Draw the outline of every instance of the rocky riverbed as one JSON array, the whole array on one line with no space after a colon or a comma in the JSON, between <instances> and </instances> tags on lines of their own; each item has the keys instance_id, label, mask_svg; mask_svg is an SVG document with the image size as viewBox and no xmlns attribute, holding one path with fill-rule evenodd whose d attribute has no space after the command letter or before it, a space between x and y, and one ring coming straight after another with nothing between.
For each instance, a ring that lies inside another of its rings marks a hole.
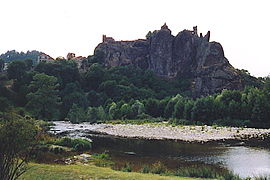
<instances>
[{"instance_id":1,"label":"rocky riverbed","mask_svg":"<svg viewBox=\"0 0 270 180\"><path fill-rule=\"evenodd\" d=\"M105 134L115 136L131 138L157 139L179 140L183 141L192 142L199 142L218 141L223 140L246 139L255 138L264 139L265 137L270 135L270 129L241 128L231 127L202 126L172 126L166 123L156 124L145 124L141 125L125 124L91 124L87 123L77 124L72 124L68 122L57 121L51 131L58 133L69 131L74 136L81 136L89 131L97 133Z\"/></svg>"}]
</instances>

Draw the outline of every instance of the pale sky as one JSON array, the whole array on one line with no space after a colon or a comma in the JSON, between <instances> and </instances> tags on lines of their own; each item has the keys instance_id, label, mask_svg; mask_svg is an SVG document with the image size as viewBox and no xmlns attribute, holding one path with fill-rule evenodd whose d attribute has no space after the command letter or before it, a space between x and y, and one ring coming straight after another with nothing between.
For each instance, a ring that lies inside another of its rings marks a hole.
<instances>
[{"instance_id":1,"label":"pale sky","mask_svg":"<svg viewBox=\"0 0 270 180\"><path fill-rule=\"evenodd\" d=\"M252 75L259 76L265 76L270 75L270 0L264 0L164 0L53 0L0 0L0 54L13 49L18 51L37 50L45 52L53 57L64 56L69 52L73 52L77 55L87 56L93 53L94 48L102 41L102 33L112 37L116 40L132 40L140 38L144 38L148 31L158 30L166 22L171 30L173 35L184 29L190 29L197 24L198 31L204 34L210 29L211 35L210 41L216 41L221 43L224 49L225 55L233 66L240 69L247 69Z\"/></svg>"}]
</instances>

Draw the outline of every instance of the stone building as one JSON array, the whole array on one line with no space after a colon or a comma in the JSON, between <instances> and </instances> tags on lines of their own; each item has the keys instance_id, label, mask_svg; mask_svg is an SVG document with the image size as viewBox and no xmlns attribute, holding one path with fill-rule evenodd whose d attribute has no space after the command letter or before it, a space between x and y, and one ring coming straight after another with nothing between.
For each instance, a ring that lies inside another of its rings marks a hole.
<instances>
[{"instance_id":1,"label":"stone building","mask_svg":"<svg viewBox=\"0 0 270 180\"><path fill-rule=\"evenodd\" d=\"M53 62L54 60L52 57L44 53L42 53L38 56L37 63L38 65L40 62L44 62L48 63L49 62Z\"/></svg>"}]
</instances>

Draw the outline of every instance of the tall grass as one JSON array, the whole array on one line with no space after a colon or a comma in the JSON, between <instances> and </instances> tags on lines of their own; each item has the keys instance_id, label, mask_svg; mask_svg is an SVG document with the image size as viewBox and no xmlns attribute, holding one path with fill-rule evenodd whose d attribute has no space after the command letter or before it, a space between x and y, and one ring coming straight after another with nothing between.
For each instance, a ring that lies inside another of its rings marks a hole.
<instances>
[{"instance_id":1,"label":"tall grass","mask_svg":"<svg viewBox=\"0 0 270 180\"><path fill-rule=\"evenodd\" d=\"M205 166L206 167L202 167L196 166L194 167L189 167L181 168L176 171L174 175L183 177L187 177L204 178L215 178L227 180L240 180L241 178L237 175L236 175L231 172L227 170L219 171L213 168Z\"/></svg>"}]
</instances>

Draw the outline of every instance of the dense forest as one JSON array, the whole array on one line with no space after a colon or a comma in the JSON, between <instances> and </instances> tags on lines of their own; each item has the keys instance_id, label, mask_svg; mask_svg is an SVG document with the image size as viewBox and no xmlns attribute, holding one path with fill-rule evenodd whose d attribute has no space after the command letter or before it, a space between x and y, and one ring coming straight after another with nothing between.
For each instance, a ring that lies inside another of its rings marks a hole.
<instances>
[{"instance_id":1,"label":"dense forest","mask_svg":"<svg viewBox=\"0 0 270 180\"><path fill-rule=\"evenodd\" d=\"M21 60L13 61L9 64L7 72L0 75L0 111L15 111L24 116L31 116L35 118L49 121L56 120L69 120L74 123L78 123L84 121L94 122L112 120L123 120L134 119L141 120L150 119L169 120L169 122L176 124L204 124L211 125L213 124L231 126L266 127L270 127L270 77L249 80L249 76L247 72L241 71L248 85L244 90L224 90L220 93L194 99L190 95L190 91L191 81L180 77L173 80L164 80L154 75L153 71L147 70L143 70L133 66L120 66L108 68L103 66L96 56L89 56L86 62L87 70L83 72L78 71L76 62L64 60L55 61L54 63L41 63L34 66L31 60Z\"/></svg>"}]
</instances>

